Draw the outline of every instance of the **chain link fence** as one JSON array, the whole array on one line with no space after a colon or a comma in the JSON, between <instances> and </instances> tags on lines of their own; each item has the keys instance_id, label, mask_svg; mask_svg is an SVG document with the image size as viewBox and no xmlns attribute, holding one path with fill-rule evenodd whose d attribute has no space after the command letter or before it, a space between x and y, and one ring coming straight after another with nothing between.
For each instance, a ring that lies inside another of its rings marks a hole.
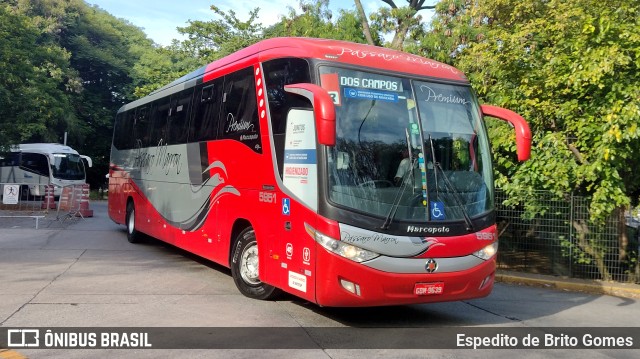
<instances>
[{"instance_id":1,"label":"chain link fence","mask_svg":"<svg viewBox=\"0 0 640 359\"><path fill-rule=\"evenodd\" d=\"M601 225L596 225L589 222L589 198L569 194L560 200L549 192L537 191L535 200L546 209L532 218L524 218L525 211L523 206L506 206L502 204L507 198L504 192L496 191L496 209L500 246L498 258L498 269L590 279L636 283L640 283L639 248L638 228L626 225L624 214L620 213L611 216Z\"/></svg>"}]
</instances>

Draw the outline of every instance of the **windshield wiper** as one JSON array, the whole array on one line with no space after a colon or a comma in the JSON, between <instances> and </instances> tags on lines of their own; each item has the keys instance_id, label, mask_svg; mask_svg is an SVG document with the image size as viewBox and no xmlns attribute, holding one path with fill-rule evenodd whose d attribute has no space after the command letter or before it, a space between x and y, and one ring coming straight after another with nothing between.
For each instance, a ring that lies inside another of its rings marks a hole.
<instances>
[{"instance_id":1,"label":"windshield wiper","mask_svg":"<svg viewBox=\"0 0 640 359\"><path fill-rule=\"evenodd\" d=\"M455 186L452 184L442 168L439 162L435 162L434 165L435 168L440 170L443 179L445 184L448 189L453 195L454 200L461 210L465 220L467 226L466 230L470 232L474 231L474 228L472 222L464 206L463 202L460 198L460 195Z\"/></svg>"},{"instance_id":2,"label":"windshield wiper","mask_svg":"<svg viewBox=\"0 0 640 359\"><path fill-rule=\"evenodd\" d=\"M390 226L396 213L405 190L407 187L408 183L406 179L409 174L413 174L413 170L412 170L416 163L417 158L410 162L410 170L407 170L403 175L401 179L401 185L396 191L392 205L388 214L385 219L385 220L380 229L387 230Z\"/></svg>"},{"instance_id":3,"label":"windshield wiper","mask_svg":"<svg viewBox=\"0 0 640 359\"><path fill-rule=\"evenodd\" d=\"M401 179L401 184L394 196L393 202L389 212L385 219L385 220L380 229L387 230L392 222L396 212L405 189L407 184L406 178L408 174L411 174L411 178L414 178L414 168L417 158L415 160L413 157L408 129L405 129L406 142L407 144L408 157L410 165L409 170L405 171Z\"/></svg>"},{"instance_id":4,"label":"windshield wiper","mask_svg":"<svg viewBox=\"0 0 640 359\"><path fill-rule=\"evenodd\" d=\"M434 178L436 193L436 197L439 198L438 181L437 170L440 170L446 186L451 193L453 193L453 198L457 205L461 208L467 227L466 229L470 232L474 230L472 222L463 204L458 191L457 190L450 181L440 164L440 163L436 161L434 143L430 133L429 135L429 140L431 151L431 156L433 164L436 170L434 173Z\"/></svg>"}]
</instances>

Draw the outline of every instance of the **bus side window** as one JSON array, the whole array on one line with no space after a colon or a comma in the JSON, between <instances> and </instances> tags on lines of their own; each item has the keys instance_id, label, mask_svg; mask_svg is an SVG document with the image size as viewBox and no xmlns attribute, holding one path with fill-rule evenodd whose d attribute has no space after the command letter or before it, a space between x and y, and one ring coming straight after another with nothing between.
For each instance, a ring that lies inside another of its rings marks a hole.
<instances>
[{"instance_id":1,"label":"bus side window","mask_svg":"<svg viewBox=\"0 0 640 359\"><path fill-rule=\"evenodd\" d=\"M135 110L129 110L127 111L121 112L117 115L116 120L114 132L114 145L117 149L122 150L131 149L135 147L135 139L133 135L134 122L134 118Z\"/></svg>"},{"instance_id":2,"label":"bus side window","mask_svg":"<svg viewBox=\"0 0 640 359\"><path fill-rule=\"evenodd\" d=\"M0 167L9 167L18 166L19 164L19 153L17 152L9 152L7 153L1 153L0 156Z\"/></svg>"},{"instance_id":3,"label":"bus side window","mask_svg":"<svg viewBox=\"0 0 640 359\"><path fill-rule=\"evenodd\" d=\"M297 58L285 58L272 60L263 63L265 78L266 90L270 113L271 123L271 128L273 135L275 151L280 175L282 179L284 150L284 144L286 129L286 118L288 113L291 108L312 108L311 104L308 100L301 96L288 93L283 89L285 85L297 83L310 83L309 65L305 60Z\"/></svg>"},{"instance_id":4,"label":"bus side window","mask_svg":"<svg viewBox=\"0 0 640 359\"><path fill-rule=\"evenodd\" d=\"M169 113L170 103L169 98L165 97L157 100L153 102L150 119L150 126L151 124L149 146L156 146L162 143L167 143L167 118Z\"/></svg>"},{"instance_id":5,"label":"bus side window","mask_svg":"<svg viewBox=\"0 0 640 359\"><path fill-rule=\"evenodd\" d=\"M259 124L254 75L252 67L250 67L225 76L224 91L221 123L222 137L226 139L231 139L239 141L251 148L254 152L262 153L262 149Z\"/></svg>"},{"instance_id":6,"label":"bus side window","mask_svg":"<svg viewBox=\"0 0 640 359\"><path fill-rule=\"evenodd\" d=\"M23 153L22 155L20 167L30 172L36 173L45 176L49 176L49 164L46 156L42 154L34 153Z\"/></svg>"},{"instance_id":7,"label":"bus side window","mask_svg":"<svg viewBox=\"0 0 640 359\"><path fill-rule=\"evenodd\" d=\"M190 107L192 98L194 92L194 88L190 88L182 91L171 96L171 104L168 122L168 137L167 141L169 145L186 143L187 141L189 120Z\"/></svg>"},{"instance_id":8,"label":"bus side window","mask_svg":"<svg viewBox=\"0 0 640 359\"><path fill-rule=\"evenodd\" d=\"M135 110L134 123L134 136L136 147L145 147L149 146L151 142L149 136L149 113L147 107L140 107Z\"/></svg>"},{"instance_id":9,"label":"bus side window","mask_svg":"<svg viewBox=\"0 0 640 359\"><path fill-rule=\"evenodd\" d=\"M193 96L192 115L192 120L189 129L189 133L188 142L194 142L206 141L216 139L219 119L219 107L222 94L222 90L224 79L220 78L199 86L195 89L195 96Z\"/></svg>"}]
</instances>

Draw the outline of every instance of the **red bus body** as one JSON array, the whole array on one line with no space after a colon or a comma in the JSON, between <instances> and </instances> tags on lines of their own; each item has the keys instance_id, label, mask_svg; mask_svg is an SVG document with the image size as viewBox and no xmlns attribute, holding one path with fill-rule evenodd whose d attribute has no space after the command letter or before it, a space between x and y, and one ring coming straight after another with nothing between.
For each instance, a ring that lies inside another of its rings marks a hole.
<instances>
[{"instance_id":1,"label":"red bus body","mask_svg":"<svg viewBox=\"0 0 640 359\"><path fill-rule=\"evenodd\" d=\"M359 205L358 191L374 196L363 183L352 186L332 180L333 174L347 171L347 164L332 170L337 157L349 162L360 161L363 151L351 156L335 149L336 109L339 123L345 123L348 103L366 104L365 97L374 97L371 106L384 102L410 112L436 97L422 97L425 101L410 100L396 88L401 85L406 93L450 85L469 87L466 77L453 67L420 57L383 48L329 40L281 38L264 41L208 65L147 97L126 105L118 112L111 155L108 214L115 223L128 225L127 210L131 211L136 230L230 268L239 234L251 227L258 245L259 281L323 306L377 306L463 300L488 296L493 288L496 263L494 253L480 259L475 253L497 243L491 184L483 195L488 204L476 214L453 215L463 206L443 194L445 190L417 193L417 198L433 204L426 220L394 204L378 208L372 196L365 207ZM277 145L282 136L293 143L287 132L277 132L274 119L279 97L306 101L306 109L313 109L317 151L306 149L317 161L299 165L278 153L291 144ZM407 135L407 143L422 152L418 158L445 163L426 153L434 145L431 133L427 124ZM529 151L530 135L525 121L509 111L501 112L489 106L490 114L517 125L519 152ZM289 83L275 95L269 85L299 68L297 58L308 63L309 83ZM357 142L338 130L338 146L362 144L370 154L377 140L363 139L370 126L366 117L359 124ZM330 251L318 241L325 236L337 248L335 241L349 243L343 250L348 254L361 244L367 258L360 263ZM325 80L333 76L346 83L362 70L373 72L366 87L339 86L337 96ZM251 69L253 89L242 90L256 98L242 98L240 108L231 110L231 94L247 82L234 74ZM430 172L441 185L452 172L430 168L428 163L421 168L424 182L432 183ZM387 188L375 189L389 198L403 196L410 189L398 190L386 183ZM217 118L209 139L201 137L208 115ZM392 147L371 154L372 164L379 164ZM450 95L439 99L438 106L451 104L456 99ZM434 222L437 213L446 209L448 218ZM438 137L444 146L461 139ZM420 85L412 79L435 82L433 86ZM480 105L473 105L470 111L482 116ZM391 183L392 169L384 172ZM371 177L372 169L359 168ZM393 91L383 91L381 86L394 87ZM368 214L367 205L379 212ZM421 139L409 143L409 135ZM467 158L466 166L478 166ZM386 254L375 257L377 249ZM142 137L151 132L151 140ZM220 94L220 100L210 99Z\"/></svg>"}]
</instances>

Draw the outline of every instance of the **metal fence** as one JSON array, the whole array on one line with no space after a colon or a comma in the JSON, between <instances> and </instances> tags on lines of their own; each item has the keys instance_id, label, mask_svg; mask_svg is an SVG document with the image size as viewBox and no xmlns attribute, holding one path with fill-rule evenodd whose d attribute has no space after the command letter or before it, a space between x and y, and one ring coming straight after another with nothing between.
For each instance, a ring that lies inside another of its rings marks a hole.
<instances>
[{"instance_id":1,"label":"metal fence","mask_svg":"<svg viewBox=\"0 0 640 359\"><path fill-rule=\"evenodd\" d=\"M546 210L531 218L524 218L525 211L523 206L506 206L502 204L507 198L504 192L496 191L496 208L500 246L498 258L498 268L516 271L590 279L609 280L633 283L640 283L639 248L637 228L625 226L624 217L619 214L613 215L599 226L589 222L589 198L569 194L560 199L548 192L537 191L535 201L543 205Z\"/></svg>"},{"instance_id":2,"label":"metal fence","mask_svg":"<svg viewBox=\"0 0 640 359\"><path fill-rule=\"evenodd\" d=\"M49 208L44 208L42 205L43 199L43 195L37 195L33 192L29 190L29 186L34 184L20 183L8 183L0 182L0 188L2 191L0 194L0 210L14 211L19 212L31 212L36 213L43 212L47 212ZM4 197L8 195L7 187L4 185L9 185L17 189L17 193L14 194L18 202L14 204L5 204ZM43 184L39 186L39 193L44 193L44 189L47 184Z\"/></svg>"},{"instance_id":3,"label":"metal fence","mask_svg":"<svg viewBox=\"0 0 640 359\"><path fill-rule=\"evenodd\" d=\"M58 221L75 218L93 217L93 212L89 207L89 186L85 184L81 185L70 185L62 187L54 187L53 185L39 184L37 189L28 190L33 185L26 183L0 183L0 221L9 223L0 223L1 227L22 218L30 218L35 219L36 229L41 221ZM9 197L10 201L5 198Z\"/></svg>"}]
</instances>

